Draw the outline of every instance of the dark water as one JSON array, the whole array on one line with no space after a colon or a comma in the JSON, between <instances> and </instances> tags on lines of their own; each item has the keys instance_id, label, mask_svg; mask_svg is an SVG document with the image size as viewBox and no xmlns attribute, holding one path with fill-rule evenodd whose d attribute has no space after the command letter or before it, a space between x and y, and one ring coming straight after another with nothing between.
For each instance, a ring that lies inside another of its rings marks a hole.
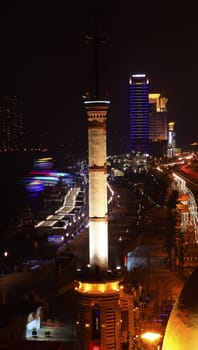
<instances>
[{"instance_id":1,"label":"dark water","mask_svg":"<svg viewBox=\"0 0 198 350\"><path fill-rule=\"evenodd\" d=\"M25 206L28 201L28 196L25 187L22 183L22 178L28 174L32 167L34 162L39 156L39 154L30 152L24 152L22 153L18 152L14 153L0 153L0 210L0 229L6 226L11 219L19 210Z\"/></svg>"}]
</instances>

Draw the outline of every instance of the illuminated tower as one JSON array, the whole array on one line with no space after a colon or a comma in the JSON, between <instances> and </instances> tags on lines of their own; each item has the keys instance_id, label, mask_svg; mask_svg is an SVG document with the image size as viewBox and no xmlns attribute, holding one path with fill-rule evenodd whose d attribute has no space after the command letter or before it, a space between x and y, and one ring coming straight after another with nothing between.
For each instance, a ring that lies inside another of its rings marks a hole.
<instances>
[{"instance_id":1,"label":"illuminated tower","mask_svg":"<svg viewBox=\"0 0 198 350\"><path fill-rule=\"evenodd\" d=\"M85 100L84 103L88 118L88 140L89 162L89 255L91 267L98 266L102 269L107 270L108 268L108 231L107 208L107 196L106 173L106 125L107 113L110 101L106 100L102 101L98 100Z\"/></svg>"},{"instance_id":2,"label":"illuminated tower","mask_svg":"<svg viewBox=\"0 0 198 350\"><path fill-rule=\"evenodd\" d=\"M134 152L149 153L149 80L145 74L131 74L129 80L129 142L130 152Z\"/></svg>"},{"instance_id":3,"label":"illuminated tower","mask_svg":"<svg viewBox=\"0 0 198 350\"><path fill-rule=\"evenodd\" d=\"M108 272L108 228L107 205L106 153L106 127L107 113L110 101L97 99L86 99L84 103L88 119L88 139L89 161L89 262L90 268L80 274L79 283L77 289L78 293L79 315L79 350L93 349L102 350L120 350L120 325L119 288L120 280Z\"/></svg>"},{"instance_id":4,"label":"illuminated tower","mask_svg":"<svg viewBox=\"0 0 198 350\"><path fill-rule=\"evenodd\" d=\"M78 283L76 288L78 297L78 332L79 336L78 347L79 350L120 350L120 331L121 327L119 297L119 289L120 279L108 271L108 232L106 166L106 126L107 114L110 102L108 99L100 99L98 96L98 76L97 71L98 67L97 63L98 45L100 41L96 30L96 34L92 39L95 45L96 64L95 85L94 97L85 99L84 104L88 119L89 182L89 267L84 269L77 275Z\"/></svg>"}]
</instances>

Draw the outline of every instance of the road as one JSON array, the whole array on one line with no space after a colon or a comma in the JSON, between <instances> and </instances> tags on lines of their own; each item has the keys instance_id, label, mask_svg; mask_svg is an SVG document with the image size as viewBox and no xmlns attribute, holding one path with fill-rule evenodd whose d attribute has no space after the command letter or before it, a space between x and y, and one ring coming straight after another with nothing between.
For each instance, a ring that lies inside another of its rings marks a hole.
<instances>
[{"instance_id":1,"label":"road","mask_svg":"<svg viewBox=\"0 0 198 350\"><path fill-rule=\"evenodd\" d=\"M198 204L198 175L197 171L196 173L189 170L187 167L183 166L182 167L174 169L173 172L177 174L179 176L184 180L186 181L186 184L189 189L193 192L196 202L197 206Z\"/></svg>"}]
</instances>

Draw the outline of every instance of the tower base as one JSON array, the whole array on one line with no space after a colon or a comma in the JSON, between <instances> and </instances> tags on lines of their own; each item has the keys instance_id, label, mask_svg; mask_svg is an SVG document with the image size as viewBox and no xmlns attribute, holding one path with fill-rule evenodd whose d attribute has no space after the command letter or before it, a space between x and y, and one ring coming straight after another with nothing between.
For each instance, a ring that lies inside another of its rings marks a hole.
<instances>
[{"instance_id":1,"label":"tower base","mask_svg":"<svg viewBox=\"0 0 198 350\"><path fill-rule=\"evenodd\" d=\"M78 297L78 349L81 350L120 350L120 341L121 319L119 300L119 285L120 281L116 280L117 281L91 282L79 282L79 285L77 289Z\"/></svg>"}]
</instances>

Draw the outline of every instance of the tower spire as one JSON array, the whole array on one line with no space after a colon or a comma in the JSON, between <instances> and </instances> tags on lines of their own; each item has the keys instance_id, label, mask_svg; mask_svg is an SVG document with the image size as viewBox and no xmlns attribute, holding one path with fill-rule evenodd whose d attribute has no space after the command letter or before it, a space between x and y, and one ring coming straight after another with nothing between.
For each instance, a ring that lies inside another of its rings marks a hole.
<instances>
[{"instance_id":1,"label":"tower spire","mask_svg":"<svg viewBox=\"0 0 198 350\"><path fill-rule=\"evenodd\" d=\"M94 86L93 97L97 99L99 98L99 50L100 44L104 44L106 42L104 37L101 36L99 32L98 20L99 14L99 10L98 12L97 10L93 12L94 16L94 20L95 30L93 35L86 35L86 37L85 37L87 41L91 41L93 42L94 52Z\"/></svg>"}]
</instances>

